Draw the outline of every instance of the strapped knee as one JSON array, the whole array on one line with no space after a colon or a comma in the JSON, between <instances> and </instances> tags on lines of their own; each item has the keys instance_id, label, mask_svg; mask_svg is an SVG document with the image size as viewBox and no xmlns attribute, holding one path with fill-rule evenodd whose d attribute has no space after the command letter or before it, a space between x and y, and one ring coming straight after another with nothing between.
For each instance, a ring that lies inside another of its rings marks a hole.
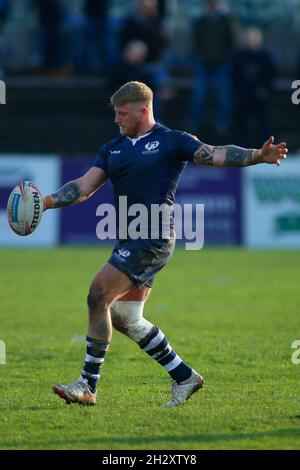
<instances>
[{"instance_id":1,"label":"strapped knee","mask_svg":"<svg viewBox=\"0 0 300 470\"><path fill-rule=\"evenodd\" d=\"M114 327L119 331L123 333L135 341L138 342L147 336L147 334L152 330L153 324L143 318L143 314L144 302L140 301L116 301L110 307L112 323Z\"/></svg>"}]
</instances>

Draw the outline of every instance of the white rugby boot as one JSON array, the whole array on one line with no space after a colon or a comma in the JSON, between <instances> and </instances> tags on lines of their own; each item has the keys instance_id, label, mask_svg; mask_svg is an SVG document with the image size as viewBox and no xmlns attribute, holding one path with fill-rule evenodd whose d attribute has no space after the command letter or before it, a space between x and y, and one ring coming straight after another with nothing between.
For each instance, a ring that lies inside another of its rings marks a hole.
<instances>
[{"instance_id":1,"label":"white rugby boot","mask_svg":"<svg viewBox=\"0 0 300 470\"><path fill-rule=\"evenodd\" d=\"M193 394L203 387L204 382L204 378L200 374L194 370L192 370L192 375L186 380L182 382L178 383L174 380L172 380L171 394L172 394L171 400L161 405L163 407L167 407L178 406L186 402L191 396Z\"/></svg>"},{"instance_id":2,"label":"white rugby boot","mask_svg":"<svg viewBox=\"0 0 300 470\"><path fill-rule=\"evenodd\" d=\"M96 396L97 392L93 393L90 389L88 383L81 378L80 378L73 383L65 385L61 384L54 385L52 388L53 391L66 401L67 404L76 403L83 405L96 405Z\"/></svg>"}]
</instances>

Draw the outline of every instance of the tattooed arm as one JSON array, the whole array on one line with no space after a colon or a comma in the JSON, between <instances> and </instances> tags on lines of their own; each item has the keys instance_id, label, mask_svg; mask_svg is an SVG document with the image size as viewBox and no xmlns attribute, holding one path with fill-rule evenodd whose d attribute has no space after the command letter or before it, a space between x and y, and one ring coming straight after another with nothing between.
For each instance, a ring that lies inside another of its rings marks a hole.
<instances>
[{"instance_id":1,"label":"tattooed arm","mask_svg":"<svg viewBox=\"0 0 300 470\"><path fill-rule=\"evenodd\" d=\"M49 195L44 198L44 210L52 208L60 208L81 203L82 202L92 196L106 181L107 177L104 171L96 167L92 167L85 175L73 181L67 183L55 193Z\"/></svg>"},{"instance_id":2,"label":"tattooed arm","mask_svg":"<svg viewBox=\"0 0 300 470\"><path fill-rule=\"evenodd\" d=\"M223 146L213 146L202 143L194 154L194 163L201 165L223 167L244 167L262 163L267 163L280 165L280 160L285 158L288 151L285 141L277 145L273 145L274 137L270 137L261 149L247 149L233 145Z\"/></svg>"}]
</instances>

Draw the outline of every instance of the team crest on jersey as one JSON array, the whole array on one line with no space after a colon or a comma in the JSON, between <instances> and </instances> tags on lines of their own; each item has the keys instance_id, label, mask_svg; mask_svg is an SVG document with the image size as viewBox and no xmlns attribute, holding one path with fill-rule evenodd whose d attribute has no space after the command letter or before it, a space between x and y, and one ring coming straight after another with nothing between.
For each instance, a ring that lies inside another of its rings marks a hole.
<instances>
[{"instance_id":1,"label":"team crest on jersey","mask_svg":"<svg viewBox=\"0 0 300 470\"><path fill-rule=\"evenodd\" d=\"M154 142L149 142L145 145L145 149L147 149L141 153L145 154L153 154L159 152L159 149L156 147L158 147L160 143L158 141L152 141Z\"/></svg>"},{"instance_id":2,"label":"team crest on jersey","mask_svg":"<svg viewBox=\"0 0 300 470\"><path fill-rule=\"evenodd\" d=\"M123 258L126 258L131 255L131 252L128 250L121 248L123 249L119 249L118 251L118 255Z\"/></svg>"},{"instance_id":3,"label":"team crest on jersey","mask_svg":"<svg viewBox=\"0 0 300 470\"><path fill-rule=\"evenodd\" d=\"M157 141L153 141L155 142L150 142L145 145L145 148L150 151L155 149L159 146L159 142Z\"/></svg>"}]
</instances>

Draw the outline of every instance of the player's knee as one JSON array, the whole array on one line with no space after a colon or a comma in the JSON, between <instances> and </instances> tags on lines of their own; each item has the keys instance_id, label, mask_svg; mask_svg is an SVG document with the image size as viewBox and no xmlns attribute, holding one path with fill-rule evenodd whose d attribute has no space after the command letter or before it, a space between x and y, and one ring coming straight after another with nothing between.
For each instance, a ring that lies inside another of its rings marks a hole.
<instances>
[{"instance_id":1,"label":"player's knee","mask_svg":"<svg viewBox=\"0 0 300 470\"><path fill-rule=\"evenodd\" d=\"M110 308L113 327L137 342L141 341L151 330L153 326L150 322L143 318L143 312L144 302L132 301L117 301L112 304Z\"/></svg>"},{"instance_id":2,"label":"player's knee","mask_svg":"<svg viewBox=\"0 0 300 470\"><path fill-rule=\"evenodd\" d=\"M109 304L107 295L105 290L101 285L97 285L97 286L92 285L90 288L89 293L87 299L87 303L89 310L91 313L95 311L104 310L108 308Z\"/></svg>"},{"instance_id":3,"label":"player's knee","mask_svg":"<svg viewBox=\"0 0 300 470\"><path fill-rule=\"evenodd\" d=\"M128 334L128 328L126 322L123 321L123 320L118 314L114 307L114 304L112 304L112 306L110 308L111 315L112 325L116 330L126 335Z\"/></svg>"}]
</instances>

